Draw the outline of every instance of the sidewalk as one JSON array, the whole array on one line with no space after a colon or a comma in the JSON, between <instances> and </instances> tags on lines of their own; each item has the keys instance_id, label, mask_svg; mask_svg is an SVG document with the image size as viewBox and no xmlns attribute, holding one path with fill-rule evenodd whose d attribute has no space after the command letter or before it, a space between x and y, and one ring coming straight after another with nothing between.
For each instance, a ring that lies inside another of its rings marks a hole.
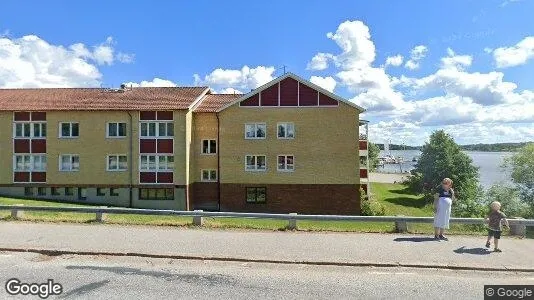
<instances>
[{"instance_id":1,"label":"sidewalk","mask_svg":"<svg viewBox=\"0 0 534 300\"><path fill-rule=\"evenodd\" d=\"M20 249L72 251L90 253L131 253L153 255L160 255L166 257L182 257L217 259L229 259L250 261L297 262L317 264L366 265L386 266L391 265L427 267L489 269L534 271L534 240L528 239L504 238L501 242L502 253L487 252L484 247L485 237L451 236L449 242L441 242L435 241L426 236L395 234L335 233L233 231L198 229L109 225L61 224L43 224L16 222L0 222L0 250Z\"/></svg>"}]
</instances>

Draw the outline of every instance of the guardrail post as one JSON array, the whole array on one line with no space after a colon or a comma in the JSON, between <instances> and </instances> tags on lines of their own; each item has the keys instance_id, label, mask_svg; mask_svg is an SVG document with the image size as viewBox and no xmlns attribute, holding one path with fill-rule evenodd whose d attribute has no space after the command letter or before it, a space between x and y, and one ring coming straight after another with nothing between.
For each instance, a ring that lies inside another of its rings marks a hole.
<instances>
[{"instance_id":1,"label":"guardrail post","mask_svg":"<svg viewBox=\"0 0 534 300\"><path fill-rule=\"evenodd\" d=\"M16 220L19 219L23 218L24 214L24 212L23 211L18 209L19 208L14 207L11 211L11 218ZM15 206L21 207L25 205L22 204L16 204Z\"/></svg>"},{"instance_id":2,"label":"guardrail post","mask_svg":"<svg viewBox=\"0 0 534 300\"><path fill-rule=\"evenodd\" d=\"M290 217L288 221L288 229L291 230L297 230L297 220L293 217L297 215L297 213L289 213Z\"/></svg>"},{"instance_id":3,"label":"guardrail post","mask_svg":"<svg viewBox=\"0 0 534 300\"><path fill-rule=\"evenodd\" d=\"M395 231L398 233L404 233L408 232L408 226L406 221L404 220L396 220L395 223ZM396 216L399 217L405 217L403 216Z\"/></svg>"},{"instance_id":4,"label":"guardrail post","mask_svg":"<svg viewBox=\"0 0 534 300\"><path fill-rule=\"evenodd\" d=\"M103 212L99 211L100 212L96 212L96 222L97 222L101 223L105 221L105 214ZM100 208L108 208L104 206L102 207Z\"/></svg>"},{"instance_id":5,"label":"guardrail post","mask_svg":"<svg viewBox=\"0 0 534 300\"><path fill-rule=\"evenodd\" d=\"M510 224L510 234L516 236L525 236L526 234L526 225L524 224ZM524 218L518 217L512 217L514 218L509 218L511 219L524 220Z\"/></svg>"},{"instance_id":6,"label":"guardrail post","mask_svg":"<svg viewBox=\"0 0 534 300\"><path fill-rule=\"evenodd\" d=\"M203 217L201 216L193 216L193 225L198 226L203 226ZM202 213L204 211L202 210L194 210L194 212L198 212Z\"/></svg>"}]
</instances>

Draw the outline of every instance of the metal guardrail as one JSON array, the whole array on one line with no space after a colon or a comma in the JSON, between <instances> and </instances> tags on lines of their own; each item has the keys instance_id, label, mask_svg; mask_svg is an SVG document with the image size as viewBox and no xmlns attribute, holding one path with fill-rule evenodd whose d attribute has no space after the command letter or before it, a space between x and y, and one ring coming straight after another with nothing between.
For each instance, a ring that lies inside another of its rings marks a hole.
<instances>
[{"instance_id":1,"label":"metal guardrail","mask_svg":"<svg viewBox=\"0 0 534 300\"><path fill-rule=\"evenodd\" d=\"M63 212L86 213L95 213L97 221L104 222L104 214L124 214L147 215L176 216L193 217L193 223L196 225L202 225L203 221L202 217L227 218L243 218L289 220L289 229L296 229L296 221L301 220L324 221L342 221L365 222L394 222L398 231L406 231L407 223L433 223L433 217L393 216L365 216L343 215L310 215L291 213L293 214L253 213L223 212L207 212L199 210L191 211L164 210L146 209L123 208L107 207L68 207L46 206L4 205L0 205L0 210L11 210L11 216L16 219L22 216L20 212L27 211ZM512 230L516 229L524 232L527 226L534 226L534 219L527 219L513 218L508 220ZM451 218L449 223L468 224L485 224L484 218Z\"/></svg>"}]
</instances>

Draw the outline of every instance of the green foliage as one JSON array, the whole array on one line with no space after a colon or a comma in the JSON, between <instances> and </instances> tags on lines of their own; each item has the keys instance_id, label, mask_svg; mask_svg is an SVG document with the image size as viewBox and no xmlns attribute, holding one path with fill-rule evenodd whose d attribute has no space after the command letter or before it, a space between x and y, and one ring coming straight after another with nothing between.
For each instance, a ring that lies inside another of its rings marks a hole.
<instances>
[{"instance_id":1,"label":"green foliage","mask_svg":"<svg viewBox=\"0 0 534 300\"><path fill-rule=\"evenodd\" d=\"M522 201L529 205L534 212L534 143L530 143L521 149L511 157L505 160L505 166L511 168L512 171L511 176L513 181L518 187Z\"/></svg>"},{"instance_id":2,"label":"green foliage","mask_svg":"<svg viewBox=\"0 0 534 300\"><path fill-rule=\"evenodd\" d=\"M367 196L363 190L364 189L360 189L361 209L361 215L368 216L381 216L385 215L385 207L379 202Z\"/></svg>"},{"instance_id":3,"label":"green foliage","mask_svg":"<svg viewBox=\"0 0 534 300\"><path fill-rule=\"evenodd\" d=\"M393 144L389 144L389 149L392 150L420 150L421 148L421 146L413 146L405 145ZM379 148L380 150L384 150L384 144L376 144Z\"/></svg>"},{"instance_id":4,"label":"green foliage","mask_svg":"<svg viewBox=\"0 0 534 300\"><path fill-rule=\"evenodd\" d=\"M373 171L377 169L379 162L379 154L380 150L378 146L377 145L370 142L368 143L369 163L371 171Z\"/></svg>"},{"instance_id":5,"label":"green foliage","mask_svg":"<svg viewBox=\"0 0 534 300\"><path fill-rule=\"evenodd\" d=\"M477 201L482 193L482 189L479 184L479 179L478 168L474 166L470 157L461 150L460 146L456 144L452 137L441 130L434 132L431 136L429 141L423 146L421 155L412 173L414 175L407 184L413 192L426 194L425 198L430 200L443 179L447 177L453 179L455 193L457 200L453 205L453 215L463 217L472 217L479 216L483 213L483 208L481 203Z\"/></svg>"},{"instance_id":6,"label":"green foliage","mask_svg":"<svg viewBox=\"0 0 534 300\"><path fill-rule=\"evenodd\" d=\"M526 218L530 216L529 206L525 203L521 201L520 196L520 192L516 187L500 185L494 185L485 193L484 202L487 211L489 211L489 206L491 202L496 201L500 202L502 207L501 209L507 216L512 217L522 217Z\"/></svg>"},{"instance_id":7,"label":"green foliage","mask_svg":"<svg viewBox=\"0 0 534 300\"><path fill-rule=\"evenodd\" d=\"M460 146L463 150L470 151L474 151L495 152L511 152L516 151L520 149L526 145L528 143L497 143L495 144L478 144L464 145Z\"/></svg>"}]
</instances>

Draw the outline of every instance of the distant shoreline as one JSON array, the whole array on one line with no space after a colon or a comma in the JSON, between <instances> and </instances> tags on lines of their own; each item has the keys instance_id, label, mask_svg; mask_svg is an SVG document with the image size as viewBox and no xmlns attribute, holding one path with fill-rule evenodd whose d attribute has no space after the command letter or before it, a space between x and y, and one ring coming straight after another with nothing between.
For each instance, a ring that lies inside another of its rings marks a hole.
<instances>
[{"instance_id":1,"label":"distant shoreline","mask_svg":"<svg viewBox=\"0 0 534 300\"><path fill-rule=\"evenodd\" d=\"M527 145L534 142L522 142L520 143L506 143L484 144L478 144L460 145L460 148L465 151L488 152L515 152ZM394 144L389 144L389 150L405 151L412 150L422 150L422 146L414 146ZM381 151L384 151L384 144L377 143L377 145Z\"/></svg>"}]
</instances>

